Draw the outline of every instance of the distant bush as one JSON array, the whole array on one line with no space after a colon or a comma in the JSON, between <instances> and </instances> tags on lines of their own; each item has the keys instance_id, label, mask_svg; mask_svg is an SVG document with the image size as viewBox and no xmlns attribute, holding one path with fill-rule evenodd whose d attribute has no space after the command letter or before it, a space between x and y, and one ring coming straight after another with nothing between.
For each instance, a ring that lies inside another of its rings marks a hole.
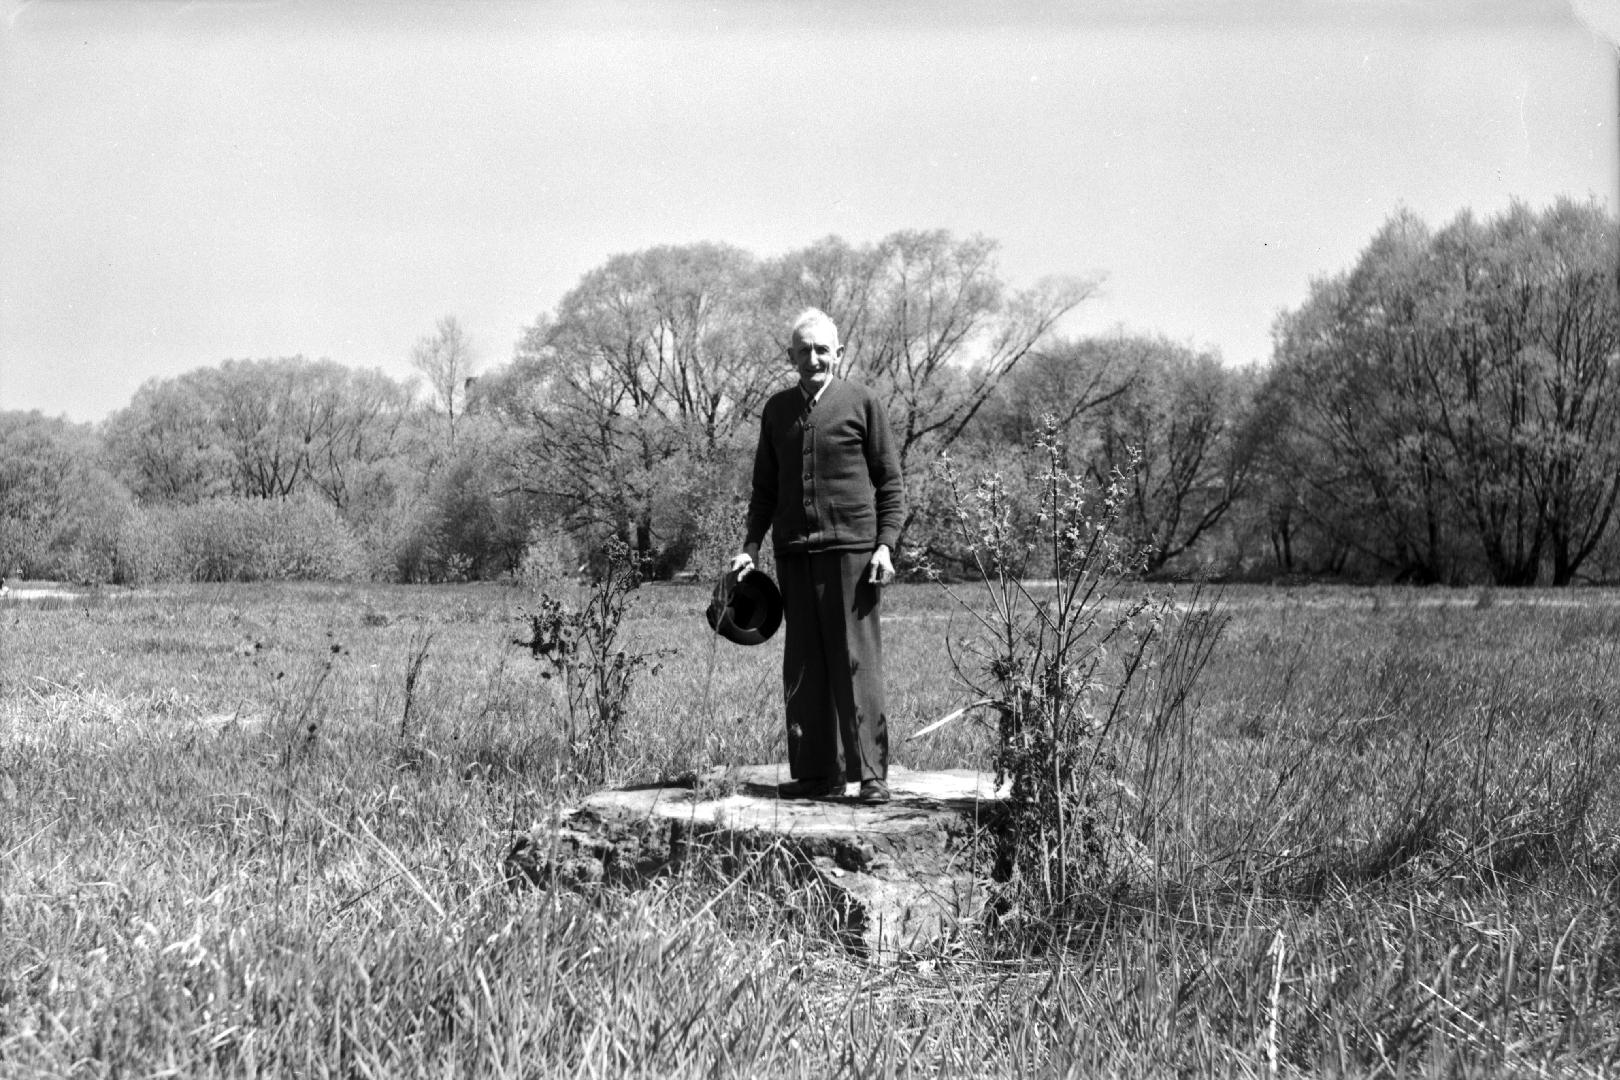
<instances>
[{"instance_id":1,"label":"distant bush","mask_svg":"<svg viewBox=\"0 0 1620 1080\"><path fill-rule=\"evenodd\" d=\"M397 582L423 582L431 579L422 571L431 561L431 533L424 523L426 501L407 490L393 490L383 499L357 513L351 507L346 515L349 530L357 539L367 558L366 575L370 580Z\"/></svg>"},{"instance_id":2,"label":"distant bush","mask_svg":"<svg viewBox=\"0 0 1620 1080\"><path fill-rule=\"evenodd\" d=\"M172 522L174 515L172 508L152 508L136 507L121 519L114 543L114 564L116 568L112 580L115 584L132 585L148 584L157 581L179 579L173 554L174 548Z\"/></svg>"},{"instance_id":3,"label":"distant bush","mask_svg":"<svg viewBox=\"0 0 1620 1080\"><path fill-rule=\"evenodd\" d=\"M555 526L540 525L532 528L515 578L523 587L539 592L557 588L562 583L576 578L582 567L578 545L566 532Z\"/></svg>"},{"instance_id":4,"label":"distant bush","mask_svg":"<svg viewBox=\"0 0 1620 1080\"><path fill-rule=\"evenodd\" d=\"M362 546L329 503L315 498L271 499L219 498L188 506L150 507L131 516L119 537L119 552L126 579L133 581L184 581L207 582L286 580L351 580L367 578L368 559Z\"/></svg>"},{"instance_id":5,"label":"distant bush","mask_svg":"<svg viewBox=\"0 0 1620 1080\"><path fill-rule=\"evenodd\" d=\"M398 581L424 583L498 579L519 572L528 542L531 508L525 498L502 493L507 481L495 456L466 438L456 455L436 471L421 494L397 514L398 527L387 537L367 536L374 547L380 538L385 544L388 570Z\"/></svg>"}]
</instances>

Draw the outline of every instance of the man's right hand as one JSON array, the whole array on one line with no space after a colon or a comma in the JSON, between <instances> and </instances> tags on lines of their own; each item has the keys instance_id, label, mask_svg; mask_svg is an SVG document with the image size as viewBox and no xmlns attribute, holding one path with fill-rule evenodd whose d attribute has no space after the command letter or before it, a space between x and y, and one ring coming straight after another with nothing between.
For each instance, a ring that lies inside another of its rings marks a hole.
<instances>
[{"instance_id":1,"label":"man's right hand","mask_svg":"<svg viewBox=\"0 0 1620 1080\"><path fill-rule=\"evenodd\" d=\"M756 554L753 550L747 548L733 557L730 564L729 572L736 574L739 581L749 572L755 568Z\"/></svg>"}]
</instances>

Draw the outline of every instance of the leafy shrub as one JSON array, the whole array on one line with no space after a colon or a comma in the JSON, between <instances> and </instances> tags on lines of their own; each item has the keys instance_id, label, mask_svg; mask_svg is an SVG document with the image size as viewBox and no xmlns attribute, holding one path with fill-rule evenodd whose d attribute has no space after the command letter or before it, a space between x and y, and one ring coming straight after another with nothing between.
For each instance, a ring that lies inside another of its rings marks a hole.
<instances>
[{"instance_id":1,"label":"leafy shrub","mask_svg":"<svg viewBox=\"0 0 1620 1080\"><path fill-rule=\"evenodd\" d=\"M207 582L285 580L351 580L366 577L367 560L363 549L331 505L323 499L301 497L285 500L219 498L192 505L148 509L124 532L128 564L150 579Z\"/></svg>"},{"instance_id":2,"label":"leafy shrub","mask_svg":"<svg viewBox=\"0 0 1620 1080\"><path fill-rule=\"evenodd\" d=\"M444 580L489 580L515 571L524 551L529 530L528 508L522 500L503 496L500 491L500 475L489 456L470 449L462 451L434 479L429 497L431 508L426 521L432 530L431 548L439 554L438 574Z\"/></svg>"},{"instance_id":3,"label":"leafy shrub","mask_svg":"<svg viewBox=\"0 0 1620 1080\"><path fill-rule=\"evenodd\" d=\"M641 584L647 560L616 539L606 545L601 567L576 598L566 599L554 592L539 591L533 610L525 615L531 637L513 643L528 648L535 659L548 665L544 677L561 676L561 709L575 772L590 784L604 781L627 717L631 694L638 675L646 669L657 672L656 662L666 651L642 652L624 645L620 637L629 597Z\"/></svg>"},{"instance_id":4,"label":"leafy shrub","mask_svg":"<svg viewBox=\"0 0 1620 1080\"><path fill-rule=\"evenodd\" d=\"M115 583L127 585L137 585L169 580L180 580L175 552L172 511L166 508L149 508L136 506L120 522L115 541Z\"/></svg>"},{"instance_id":5,"label":"leafy shrub","mask_svg":"<svg viewBox=\"0 0 1620 1080\"><path fill-rule=\"evenodd\" d=\"M1172 803L1186 759L1174 751L1185 739L1190 691L1218 639L1223 624L1195 593L1191 604L1178 605L1171 593L1126 595L1128 582L1146 561L1119 531L1124 477L1117 472L1098 500L1083 480L1066 472L1055 426L1049 423L1037 446L1044 466L1028 490L1037 497L1033 505L1012 495L998 473L967 487L946 458L940 469L960 557L971 569L966 585L942 584L969 614L975 631L951 643L954 668L977 700L956 715L994 716L996 779L1012 783L998 860L999 877L1016 878L1049 910L1070 903L1085 883L1131 873L1136 843L1153 833L1158 814ZM1055 588L1037 590L1022 574L1038 558L1053 569ZM1127 801L1121 773L1128 760L1139 769L1139 788Z\"/></svg>"},{"instance_id":6,"label":"leafy shrub","mask_svg":"<svg viewBox=\"0 0 1620 1080\"><path fill-rule=\"evenodd\" d=\"M574 578L582 565L577 545L567 533L553 526L538 526L532 529L516 574L516 580L524 587L537 593L558 588L561 584Z\"/></svg>"},{"instance_id":7,"label":"leafy shrub","mask_svg":"<svg viewBox=\"0 0 1620 1080\"><path fill-rule=\"evenodd\" d=\"M503 490L509 485L496 457L486 449L464 442L457 454L435 473L425 491L407 508L396 512L397 528L390 536L374 536L391 555L392 571L402 582L428 582L492 580L518 571L527 545L533 511L530 500Z\"/></svg>"},{"instance_id":8,"label":"leafy shrub","mask_svg":"<svg viewBox=\"0 0 1620 1080\"><path fill-rule=\"evenodd\" d=\"M425 564L425 549L430 539L430 531L421 524L427 510L427 493L420 491L420 475L400 461L388 461L360 471L353 493L341 510L350 533L355 537L366 556L365 577L378 581L421 581L429 579L417 570Z\"/></svg>"}]
</instances>

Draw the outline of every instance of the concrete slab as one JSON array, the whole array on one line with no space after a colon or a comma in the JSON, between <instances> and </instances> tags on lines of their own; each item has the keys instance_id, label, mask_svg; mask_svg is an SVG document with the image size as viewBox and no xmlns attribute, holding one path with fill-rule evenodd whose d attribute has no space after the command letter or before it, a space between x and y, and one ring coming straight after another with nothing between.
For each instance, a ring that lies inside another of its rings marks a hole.
<instances>
[{"instance_id":1,"label":"concrete slab","mask_svg":"<svg viewBox=\"0 0 1620 1080\"><path fill-rule=\"evenodd\" d=\"M993 775L971 770L915 771L893 766L888 776L892 802L871 807L857 801L858 785L847 785L844 798L813 800L780 798L777 787L791 779L786 764L747 766L708 773L695 787L652 787L600 791L586 798L581 809L718 824L733 830L764 830L784 836L820 834L843 836L901 833L937 829L942 815L973 815L985 803L993 803L1006 795L1006 789L996 792Z\"/></svg>"},{"instance_id":2,"label":"concrete slab","mask_svg":"<svg viewBox=\"0 0 1620 1080\"><path fill-rule=\"evenodd\" d=\"M596 792L551 825L539 825L515 839L502 868L511 887L591 887L606 882L633 884L667 872L696 856L735 874L747 872L764 860L773 861L777 875L823 893L827 902L816 906L832 915L830 930L856 952L880 962L936 946L977 922L989 891L982 846L974 842L981 826L993 820L1006 791L996 791L992 775L970 770L916 771L892 767L889 777L891 803L873 806L858 803L852 784L843 798L812 800L780 798L777 786L790 777L785 763L713 771L692 787L647 787Z\"/></svg>"}]
</instances>

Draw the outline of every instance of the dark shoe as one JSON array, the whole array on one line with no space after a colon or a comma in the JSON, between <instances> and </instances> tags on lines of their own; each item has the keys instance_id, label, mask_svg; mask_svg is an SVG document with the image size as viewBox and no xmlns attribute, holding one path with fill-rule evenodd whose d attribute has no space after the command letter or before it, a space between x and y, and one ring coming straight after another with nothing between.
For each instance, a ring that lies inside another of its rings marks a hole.
<instances>
[{"instance_id":1,"label":"dark shoe","mask_svg":"<svg viewBox=\"0 0 1620 1080\"><path fill-rule=\"evenodd\" d=\"M843 796L845 785L841 779L833 777L796 780L780 784L777 789L779 797L793 799L819 799Z\"/></svg>"},{"instance_id":2,"label":"dark shoe","mask_svg":"<svg viewBox=\"0 0 1620 1080\"><path fill-rule=\"evenodd\" d=\"M869 779L862 781L859 796L859 801L864 804L876 805L888 803L891 798L890 792L884 780Z\"/></svg>"}]
</instances>

